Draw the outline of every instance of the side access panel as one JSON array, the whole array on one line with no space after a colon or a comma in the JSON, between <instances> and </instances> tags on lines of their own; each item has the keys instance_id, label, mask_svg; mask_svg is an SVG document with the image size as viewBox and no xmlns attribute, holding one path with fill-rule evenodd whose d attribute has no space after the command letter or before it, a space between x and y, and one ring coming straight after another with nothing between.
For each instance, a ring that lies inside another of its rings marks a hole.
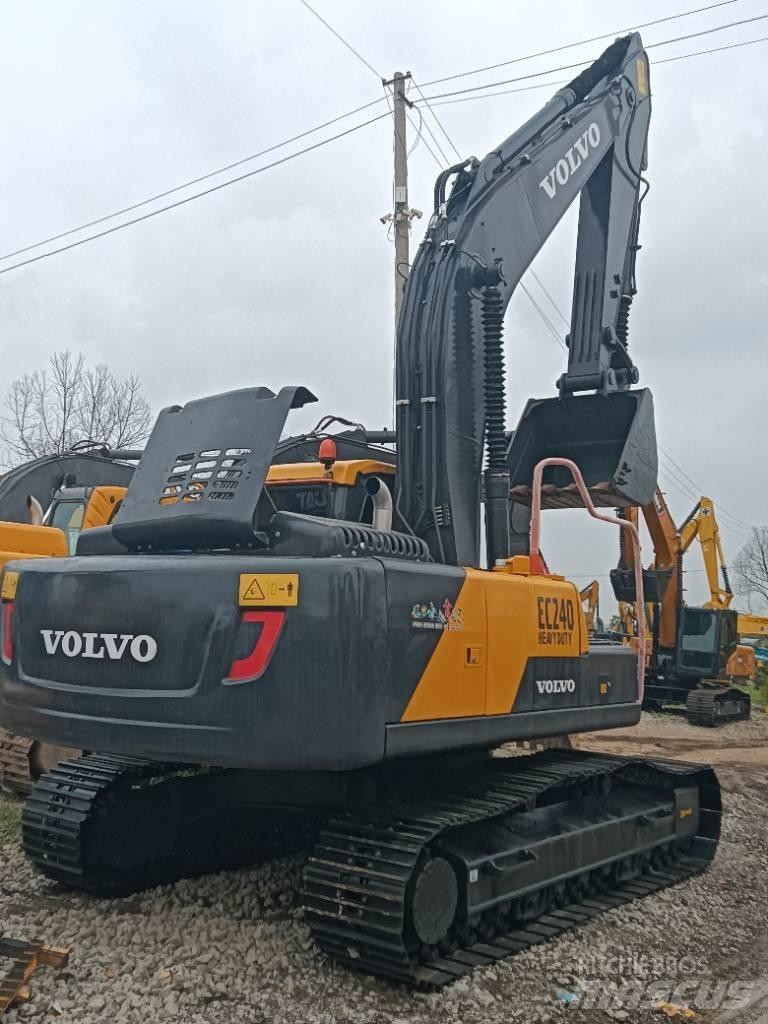
<instances>
[{"instance_id":1,"label":"side access panel","mask_svg":"<svg viewBox=\"0 0 768 1024\"><path fill-rule=\"evenodd\" d=\"M588 645L578 592L572 583L552 578L469 570L457 594L448 599L441 593L413 605L411 630L418 635L424 627L431 641L419 641L433 651L401 716L387 726L387 757L394 757L470 746L490 746L509 741L635 724L641 715L637 697L637 660L634 651L626 645L599 640ZM402 614L392 603L392 570L386 567L393 656L408 650L409 669L418 667L412 641L395 637ZM400 582L411 594L415 579L406 575ZM427 579L434 580L434 567L429 566Z\"/></svg>"}]
</instances>

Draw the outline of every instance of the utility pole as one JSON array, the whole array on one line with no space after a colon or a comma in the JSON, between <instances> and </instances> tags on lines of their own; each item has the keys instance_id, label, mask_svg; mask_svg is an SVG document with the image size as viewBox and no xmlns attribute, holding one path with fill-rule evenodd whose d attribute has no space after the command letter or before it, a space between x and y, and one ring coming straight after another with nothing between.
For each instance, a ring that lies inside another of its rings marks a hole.
<instances>
[{"instance_id":1,"label":"utility pole","mask_svg":"<svg viewBox=\"0 0 768 1024\"><path fill-rule=\"evenodd\" d=\"M408 179L406 129L407 123L407 107L412 105L405 95L405 84L410 77L410 72L404 73L397 71L391 80L383 82L384 86L393 86L394 154L394 211L381 218L383 223L392 222L394 233L395 261L394 266L395 300L395 331L397 331L404 294L404 289L410 268L409 249L410 221L415 217L421 217L421 211L410 209L408 203Z\"/></svg>"},{"instance_id":2,"label":"utility pole","mask_svg":"<svg viewBox=\"0 0 768 1024\"><path fill-rule=\"evenodd\" d=\"M400 72L395 72L393 82L394 124L394 229L395 263L395 327L397 331L404 294L405 283L410 269L409 252L409 230L407 174L406 117L405 76Z\"/></svg>"}]
</instances>

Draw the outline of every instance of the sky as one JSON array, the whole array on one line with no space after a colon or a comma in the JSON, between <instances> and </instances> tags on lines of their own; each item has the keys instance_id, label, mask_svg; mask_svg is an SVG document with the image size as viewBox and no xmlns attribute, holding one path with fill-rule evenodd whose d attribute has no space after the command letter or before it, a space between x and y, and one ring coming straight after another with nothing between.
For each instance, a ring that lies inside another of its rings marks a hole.
<instances>
[{"instance_id":1,"label":"sky","mask_svg":"<svg viewBox=\"0 0 768 1024\"><path fill-rule=\"evenodd\" d=\"M265 148L384 95L380 79L402 69L420 84L663 17L707 3L616 0L464 3L412 0L409 4L316 0L312 6L362 55L359 60L299 1L232 0L220 5L175 0L5 1L0 46L0 138L0 248L7 253L117 210ZM306 384L321 401L294 415L293 429L311 428L322 413L336 413L375 428L392 423L393 248L381 219L392 207L392 122L385 118L326 146L140 224L0 276L3 384L44 364L52 351L69 348L124 375L138 373L154 409L238 386ZM654 391L664 487L674 515L681 522L701 492L713 497L720 510L724 546L731 561L746 539L748 525L768 523L765 296L768 292L768 192L765 188L768 42L663 64L662 59L768 35L768 19L649 50L653 104L649 141L650 193L644 207L629 344L643 384ZM514 425L528 396L549 397L566 362L564 352L520 289L507 311L508 421ZM433 106L459 153L481 157L539 109L556 87ZM544 545L550 565L581 583L602 576L604 608L611 609L608 569L615 563L617 542L612 529L571 511L551 514L544 522ZM533 268L561 311L570 310L577 209L573 207L537 258ZM435 175L445 162L425 128L418 142L416 115L409 131L409 202L426 214L413 228L412 254L426 225ZM611 38L449 82L423 87L428 96L595 59ZM765 13L754 0L741 0L644 30L647 45ZM214 185L386 111L384 101L346 121L206 183ZM707 597L699 552L690 553L686 565L687 600L692 604ZM561 335L566 327L531 276L524 281ZM426 110L423 115L450 160L455 154ZM568 70L503 88L570 79ZM46 250L0 261L0 269Z\"/></svg>"}]
</instances>

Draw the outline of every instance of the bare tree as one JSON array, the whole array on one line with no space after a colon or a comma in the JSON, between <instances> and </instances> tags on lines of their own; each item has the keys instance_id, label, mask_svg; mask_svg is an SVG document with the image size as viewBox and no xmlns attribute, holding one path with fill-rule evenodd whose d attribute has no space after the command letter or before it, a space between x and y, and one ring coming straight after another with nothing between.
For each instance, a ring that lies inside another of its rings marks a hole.
<instances>
[{"instance_id":1,"label":"bare tree","mask_svg":"<svg viewBox=\"0 0 768 1024\"><path fill-rule=\"evenodd\" d=\"M12 464L29 459L67 451L79 442L90 441L113 448L132 447L146 440L150 425L150 407L141 394L141 384L136 375L120 380L103 363L87 370L84 356L66 351L52 354L47 368L23 376L13 381L7 390L0 434L6 446L6 461Z\"/></svg>"},{"instance_id":2,"label":"bare tree","mask_svg":"<svg viewBox=\"0 0 768 1024\"><path fill-rule=\"evenodd\" d=\"M752 600L763 606L768 605L768 527L753 528L751 538L740 552L734 562L733 566L739 580L738 587L739 592L748 598L751 607Z\"/></svg>"}]
</instances>

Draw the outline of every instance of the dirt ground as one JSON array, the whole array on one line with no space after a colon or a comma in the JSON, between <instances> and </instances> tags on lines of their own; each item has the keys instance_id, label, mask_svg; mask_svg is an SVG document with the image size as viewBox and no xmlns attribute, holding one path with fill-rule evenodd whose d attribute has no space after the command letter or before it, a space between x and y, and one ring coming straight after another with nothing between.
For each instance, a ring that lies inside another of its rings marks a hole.
<instances>
[{"instance_id":1,"label":"dirt ground","mask_svg":"<svg viewBox=\"0 0 768 1024\"><path fill-rule=\"evenodd\" d=\"M714 866L705 874L597 918L586 927L473 974L438 993L415 993L398 986L353 974L328 962L314 947L298 908L301 857L170 885L127 899L106 901L68 892L36 875L23 858L18 839L19 804L0 799L0 934L73 946L69 967L59 972L43 969L34 976L31 1001L8 1013L2 1024L18 1021L93 1024L100 1021L152 1024L306 1024L419 1024L434 1020L475 1024L625 1021L646 1024L668 1020L658 1005L668 1001L671 1019L716 1024L768 1024L768 717L757 713L753 721L711 730L694 728L675 716L645 715L638 727L579 737L578 745L587 749L715 764L724 791L724 833Z\"/></svg>"}]
</instances>

